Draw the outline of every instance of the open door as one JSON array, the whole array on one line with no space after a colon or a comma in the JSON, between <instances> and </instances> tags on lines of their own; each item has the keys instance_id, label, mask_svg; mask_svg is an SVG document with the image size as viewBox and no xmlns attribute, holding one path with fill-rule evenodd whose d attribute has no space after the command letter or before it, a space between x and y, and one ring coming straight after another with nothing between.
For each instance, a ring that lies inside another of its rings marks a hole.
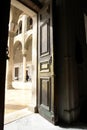
<instances>
[{"instance_id":1,"label":"open door","mask_svg":"<svg viewBox=\"0 0 87 130\"><path fill-rule=\"evenodd\" d=\"M53 35L52 18L52 1L50 0L50 2L46 3L45 7L43 7L39 13L38 22L38 110L41 115L50 121L50 122L55 123L54 110L54 63L53 58L54 60L53 55Z\"/></svg>"}]
</instances>

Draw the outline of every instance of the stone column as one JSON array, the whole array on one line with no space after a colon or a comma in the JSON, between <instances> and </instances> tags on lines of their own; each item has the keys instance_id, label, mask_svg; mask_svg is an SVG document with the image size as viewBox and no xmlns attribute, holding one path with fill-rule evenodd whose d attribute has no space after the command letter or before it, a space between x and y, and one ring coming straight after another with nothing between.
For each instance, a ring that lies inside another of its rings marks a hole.
<instances>
[{"instance_id":1,"label":"stone column","mask_svg":"<svg viewBox=\"0 0 87 130\"><path fill-rule=\"evenodd\" d=\"M23 57L23 82L26 82L26 50L24 50L22 51Z\"/></svg>"},{"instance_id":2,"label":"stone column","mask_svg":"<svg viewBox=\"0 0 87 130\"><path fill-rule=\"evenodd\" d=\"M24 35L27 29L27 16L25 15L23 15L23 31Z\"/></svg>"},{"instance_id":3,"label":"stone column","mask_svg":"<svg viewBox=\"0 0 87 130\"><path fill-rule=\"evenodd\" d=\"M33 18L32 16L33 20L33 27L32 40L32 99L31 97L32 101L31 99L31 104L29 104L29 110L30 108L33 112L37 112L37 16L36 14Z\"/></svg>"},{"instance_id":4,"label":"stone column","mask_svg":"<svg viewBox=\"0 0 87 130\"><path fill-rule=\"evenodd\" d=\"M25 35L27 23L26 24L26 19L27 19L26 15L23 15L22 24L22 47L23 61L23 82L26 82L26 52L27 50L25 48Z\"/></svg>"},{"instance_id":5,"label":"stone column","mask_svg":"<svg viewBox=\"0 0 87 130\"><path fill-rule=\"evenodd\" d=\"M8 84L6 84L8 89L12 88L12 79L13 65L13 43L14 35L11 33L10 32L8 40L9 44L9 58L7 62L7 80L6 78L7 83Z\"/></svg>"},{"instance_id":6,"label":"stone column","mask_svg":"<svg viewBox=\"0 0 87 130\"><path fill-rule=\"evenodd\" d=\"M8 62L7 60L6 74L6 88L10 89L11 87L12 89L12 82L13 78L12 80L13 74L13 45L14 41L15 29L17 25L15 23L11 22L9 25L9 30L8 43L9 57Z\"/></svg>"},{"instance_id":7,"label":"stone column","mask_svg":"<svg viewBox=\"0 0 87 130\"><path fill-rule=\"evenodd\" d=\"M6 78L6 88L8 89L12 88L12 80L13 66L13 45L14 35L11 31L9 34L8 40L9 44L8 42L9 46L8 48L9 52L9 58L7 62L6 75L7 73Z\"/></svg>"}]
</instances>

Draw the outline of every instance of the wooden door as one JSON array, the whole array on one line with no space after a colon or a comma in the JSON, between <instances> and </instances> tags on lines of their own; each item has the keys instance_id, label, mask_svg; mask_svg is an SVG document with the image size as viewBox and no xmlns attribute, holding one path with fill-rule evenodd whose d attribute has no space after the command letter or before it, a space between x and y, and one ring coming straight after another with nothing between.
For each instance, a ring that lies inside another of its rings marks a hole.
<instances>
[{"instance_id":1,"label":"wooden door","mask_svg":"<svg viewBox=\"0 0 87 130\"><path fill-rule=\"evenodd\" d=\"M50 0L50 2L46 3L45 7L43 7L39 13L38 22L38 109L40 114L47 119L53 123L55 123L54 116L54 69L53 58L54 60L53 53L53 35L52 18L52 1Z\"/></svg>"}]
</instances>

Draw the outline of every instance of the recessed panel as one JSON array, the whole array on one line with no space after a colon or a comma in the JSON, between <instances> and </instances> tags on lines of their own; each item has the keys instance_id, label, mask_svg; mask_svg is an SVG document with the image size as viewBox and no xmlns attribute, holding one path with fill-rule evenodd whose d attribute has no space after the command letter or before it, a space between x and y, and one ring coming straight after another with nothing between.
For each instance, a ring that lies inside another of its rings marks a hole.
<instances>
[{"instance_id":1,"label":"recessed panel","mask_svg":"<svg viewBox=\"0 0 87 130\"><path fill-rule=\"evenodd\" d=\"M40 99L40 104L44 106L48 109L49 109L50 105L50 98L51 100L50 95L50 86L51 88L50 84L51 86L50 82L50 78L49 77L45 78L47 77L43 78L45 77L41 78L40 79L41 90L40 88L41 92L40 90L40 95L41 99L40 97L41 101Z\"/></svg>"},{"instance_id":2,"label":"recessed panel","mask_svg":"<svg viewBox=\"0 0 87 130\"><path fill-rule=\"evenodd\" d=\"M49 21L47 21L41 26L40 31L40 44L41 42L40 47L40 56L44 56L49 54L50 52L50 46L49 41L50 43L49 39L50 33L50 28Z\"/></svg>"},{"instance_id":3,"label":"recessed panel","mask_svg":"<svg viewBox=\"0 0 87 130\"><path fill-rule=\"evenodd\" d=\"M40 65L40 72L49 72L50 71L50 67L48 61L44 61L46 62L41 62Z\"/></svg>"}]
</instances>

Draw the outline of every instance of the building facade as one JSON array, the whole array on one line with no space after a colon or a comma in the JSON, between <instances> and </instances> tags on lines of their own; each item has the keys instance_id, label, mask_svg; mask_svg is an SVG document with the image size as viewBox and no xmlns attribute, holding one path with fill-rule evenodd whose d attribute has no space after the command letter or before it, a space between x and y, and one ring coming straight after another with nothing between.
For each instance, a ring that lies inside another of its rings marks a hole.
<instances>
[{"instance_id":1,"label":"building facade","mask_svg":"<svg viewBox=\"0 0 87 130\"><path fill-rule=\"evenodd\" d=\"M15 22L13 18L12 20L12 17L16 17L16 14L14 14L11 12L10 14L9 31L8 46L9 54L9 58L7 62L7 75L6 73L7 81L6 79L7 84L6 87L9 88L14 87L14 82L16 81L20 82L18 81L25 83L27 81L26 78L26 74L27 72L29 77L28 81L31 81L32 79L32 36L33 26L33 22L32 18L26 15L21 13L22 14L20 14L18 9L14 7L11 7L10 11L12 11L17 12L19 15L18 19L17 17L16 26L14 30L14 24ZM13 35L13 36L10 35L14 34ZM13 87L12 85L13 83Z\"/></svg>"}]
</instances>

